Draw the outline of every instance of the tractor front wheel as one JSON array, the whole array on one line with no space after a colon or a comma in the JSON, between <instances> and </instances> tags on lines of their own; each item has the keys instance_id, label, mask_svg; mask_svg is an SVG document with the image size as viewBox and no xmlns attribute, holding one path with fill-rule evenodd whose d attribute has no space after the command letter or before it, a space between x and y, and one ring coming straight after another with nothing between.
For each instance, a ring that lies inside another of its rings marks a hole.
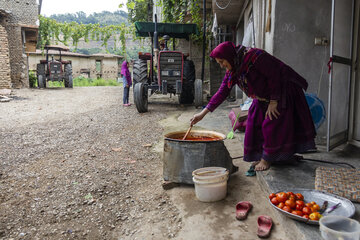
<instances>
[{"instance_id":1,"label":"tractor front wheel","mask_svg":"<svg viewBox=\"0 0 360 240\"><path fill-rule=\"evenodd\" d=\"M137 109L139 113L143 113L148 111L148 97L147 88L146 84L142 83L136 83L134 89L134 101Z\"/></svg>"},{"instance_id":2,"label":"tractor front wheel","mask_svg":"<svg viewBox=\"0 0 360 240\"><path fill-rule=\"evenodd\" d=\"M145 60L139 59L135 61L133 67L133 86L137 85L135 84L138 83L146 83L148 79L148 72L147 61Z\"/></svg>"}]
</instances>

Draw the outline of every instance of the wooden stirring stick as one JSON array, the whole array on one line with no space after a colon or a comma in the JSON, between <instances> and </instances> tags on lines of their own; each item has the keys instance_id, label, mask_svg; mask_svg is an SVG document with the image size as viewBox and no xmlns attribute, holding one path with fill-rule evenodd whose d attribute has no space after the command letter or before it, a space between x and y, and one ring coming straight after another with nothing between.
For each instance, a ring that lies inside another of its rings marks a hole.
<instances>
[{"instance_id":1,"label":"wooden stirring stick","mask_svg":"<svg viewBox=\"0 0 360 240\"><path fill-rule=\"evenodd\" d=\"M190 133L192 126L190 126L183 138L182 140L185 140L189 133Z\"/></svg>"}]
</instances>

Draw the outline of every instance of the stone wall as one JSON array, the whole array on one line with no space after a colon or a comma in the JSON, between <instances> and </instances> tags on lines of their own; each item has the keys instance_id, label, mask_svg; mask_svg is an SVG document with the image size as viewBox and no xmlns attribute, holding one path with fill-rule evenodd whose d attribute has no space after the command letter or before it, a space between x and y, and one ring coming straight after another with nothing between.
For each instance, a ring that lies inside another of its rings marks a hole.
<instances>
[{"instance_id":1,"label":"stone wall","mask_svg":"<svg viewBox=\"0 0 360 240\"><path fill-rule=\"evenodd\" d=\"M202 59L202 44L197 44L192 41L188 41L184 39L178 39L175 48L176 51L179 51L185 54L189 54L189 59L190 59L194 62L196 74L196 79L201 79ZM206 58L205 65L205 71L204 69L205 77L204 75L205 80L209 80L209 54L207 51L205 54Z\"/></svg>"},{"instance_id":2,"label":"stone wall","mask_svg":"<svg viewBox=\"0 0 360 240\"><path fill-rule=\"evenodd\" d=\"M36 21L38 20L38 5L35 0L0 0L0 8L11 13L7 17L5 26L8 36L9 50L11 73L11 79L12 87L18 88L19 87L29 87L28 72L27 57L25 53L23 40L22 39L22 34L21 25L36 25Z\"/></svg>"},{"instance_id":3,"label":"stone wall","mask_svg":"<svg viewBox=\"0 0 360 240\"><path fill-rule=\"evenodd\" d=\"M4 27L0 24L0 43L1 41L0 48L0 64L1 68L0 69L0 89L7 88L11 88L10 68L9 55L8 38L7 33Z\"/></svg>"},{"instance_id":4,"label":"stone wall","mask_svg":"<svg viewBox=\"0 0 360 240\"><path fill-rule=\"evenodd\" d=\"M38 5L36 1L37 0L0 0L0 8L7 11L11 12L10 15L9 19L8 24L12 25L23 24L31 25L35 25L37 20L38 20Z\"/></svg>"}]
</instances>

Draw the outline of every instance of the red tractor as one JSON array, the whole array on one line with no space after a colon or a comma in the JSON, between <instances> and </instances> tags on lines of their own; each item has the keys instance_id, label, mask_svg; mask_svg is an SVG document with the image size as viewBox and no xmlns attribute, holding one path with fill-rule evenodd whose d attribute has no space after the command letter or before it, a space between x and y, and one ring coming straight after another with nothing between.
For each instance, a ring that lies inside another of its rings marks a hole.
<instances>
[{"instance_id":1,"label":"red tractor","mask_svg":"<svg viewBox=\"0 0 360 240\"><path fill-rule=\"evenodd\" d=\"M175 51L175 41L173 41L173 51L168 49L168 41L171 38L188 38L192 34L198 34L198 30L195 24L187 24L157 23L155 19L155 23L151 22L135 22L136 32L138 36L146 37L150 36L152 39L152 53L139 53L139 59L134 62L133 73L134 102L139 113L148 112L148 94L150 89L150 94L157 93L179 95L179 104L190 104L195 103L196 108L202 106L202 80L195 77L195 67L193 61L187 59L186 55L179 51ZM162 36L165 42L159 52L158 44L158 36ZM154 58L157 62L155 71ZM148 67L148 60L151 65Z\"/></svg>"},{"instance_id":2,"label":"red tractor","mask_svg":"<svg viewBox=\"0 0 360 240\"><path fill-rule=\"evenodd\" d=\"M71 61L62 60L61 51L69 51L68 47L53 45L47 45L43 48L47 51L45 52L46 60L40 60L40 62L37 66L37 82L39 88L46 88L46 81L64 81L65 88L73 88L72 65ZM48 51L53 50L59 51L59 59L54 59L53 55ZM50 60L49 57L50 53L52 55Z\"/></svg>"}]
</instances>

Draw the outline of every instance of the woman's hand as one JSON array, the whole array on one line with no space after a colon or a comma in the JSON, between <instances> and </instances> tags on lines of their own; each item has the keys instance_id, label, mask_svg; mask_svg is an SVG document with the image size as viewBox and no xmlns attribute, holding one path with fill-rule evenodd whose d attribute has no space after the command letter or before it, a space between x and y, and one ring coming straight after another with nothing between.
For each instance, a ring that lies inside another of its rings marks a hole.
<instances>
[{"instance_id":1,"label":"woman's hand","mask_svg":"<svg viewBox=\"0 0 360 240\"><path fill-rule=\"evenodd\" d=\"M206 108L205 108L199 113L194 115L190 120L190 124L191 126L195 125L195 124L203 119L203 117L210 111Z\"/></svg>"},{"instance_id":2,"label":"woman's hand","mask_svg":"<svg viewBox=\"0 0 360 240\"><path fill-rule=\"evenodd\" d=\"M265 115L265 119L268 116L270 120L273 120L273 117L277 119L278 118L280 114L278 110L277 111L277 106L278 102L275 100L270 100L270 102L268 106L268 108Z\"/></svg>"}]
</instances>

